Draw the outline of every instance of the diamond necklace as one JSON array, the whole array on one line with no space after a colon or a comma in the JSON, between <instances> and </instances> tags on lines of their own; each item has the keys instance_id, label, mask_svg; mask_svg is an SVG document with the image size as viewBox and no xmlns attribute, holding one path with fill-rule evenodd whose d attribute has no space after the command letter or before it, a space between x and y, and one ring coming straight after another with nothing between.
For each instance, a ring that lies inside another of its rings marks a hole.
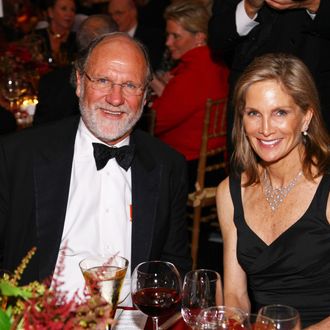
<instances>
[{"instance_id":1,"label":"diamond necklace","mask_svg":"<svg viewBox=\"0 0 330 330\"><path fill-rule=\"evenodd\" d=\"M298 180L302 175L302 171L299 172L286 186L278 188L273 188L271 184L269 176L267 170L264 170L264 177L262 181L264 195L272 211L274 212L284 200L288 194L295 186Z\"/></svg>"}]
</instances>

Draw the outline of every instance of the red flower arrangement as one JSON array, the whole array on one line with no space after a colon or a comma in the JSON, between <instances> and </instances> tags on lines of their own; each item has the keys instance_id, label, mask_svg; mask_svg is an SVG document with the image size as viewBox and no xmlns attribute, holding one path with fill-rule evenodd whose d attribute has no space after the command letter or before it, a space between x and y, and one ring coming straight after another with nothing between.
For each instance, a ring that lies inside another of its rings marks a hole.
<instances>
[{"instance_id":1,"label":"red flower arrangement","mask_svg":"<svg viewBox=\"0 0 330 330\"><path fill-rule=\"evenodd\" d=\"M31 83L32 87L36 90L39 79L43 75L51 70L50 66L44 59L40 52L40 48L37 41L29 38L8 45L8 47L0 53L0 76L5 77L14 73L22 77L22 79Z\"/></svg>"},{"instance_id":2,"label":"red flower arrangement","mask_svg":"<svg viewBox=\"0 0 330 330\"><path fill-rule=\"evenodd\" d=\"M48 329L55 330L62 330L105 329L106 325L115 323L110 317L111 307L98 295L90 296L86 290L84 299L80 299L77 294L70 299L67 298L66 292L61 291L60 288L63 283L59 279L63 270L63 255L53 277L53 283L52 288L49 288L48 283L33 282L26 286L18 286L18 282L29 261L35 253L35 247L25 256L12 277L5 273L0 280L0 330L44 330Z\"/></svg>"}]
</instances>

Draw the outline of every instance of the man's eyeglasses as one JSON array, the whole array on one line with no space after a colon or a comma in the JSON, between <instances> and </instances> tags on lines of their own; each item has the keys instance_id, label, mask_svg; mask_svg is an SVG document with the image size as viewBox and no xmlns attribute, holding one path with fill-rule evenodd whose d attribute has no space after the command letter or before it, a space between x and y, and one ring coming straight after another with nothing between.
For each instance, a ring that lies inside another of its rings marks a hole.
<instances>
[{"instance_id":1,"label":"man's eyeglasses","mask_svg":"<svg viewBox=\"0 0 330 330\"><path fill-rule=\"evenodd\" d=\"M112 91L113 87L116 85L120 86L122 91L124 95L129 96L137 96L141 95L144 91L145 90L145 86L140 85L130 82L123 83L119 84L120 83L115 83L107 78L93 78L89 76L85 71L84 74L91 83L92 88L96 90L104 92L108 92Z\"/></svg>"}]
</instances>

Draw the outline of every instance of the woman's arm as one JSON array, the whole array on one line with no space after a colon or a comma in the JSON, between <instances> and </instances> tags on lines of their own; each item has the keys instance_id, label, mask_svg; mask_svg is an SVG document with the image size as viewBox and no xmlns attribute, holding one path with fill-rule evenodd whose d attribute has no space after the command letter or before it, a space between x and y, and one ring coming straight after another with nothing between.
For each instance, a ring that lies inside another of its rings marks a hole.
<instances>
[{"instance_id":1,"label":"woman's arm","mask_svg":"<svg viewBox=\"0 0 330 330\"><path fill-rule=\"evenodd\" d=\"M247 290L247 281L245 273L238 262L236 254L237 232L233 219L234 211L229 189L229 179L227 178L218 186L217 193L217 203L218 217L223 238L224 252L224 304L228 306L238 307L248 312L250 311L250 303Z\"/></svg>"}]
</instances>

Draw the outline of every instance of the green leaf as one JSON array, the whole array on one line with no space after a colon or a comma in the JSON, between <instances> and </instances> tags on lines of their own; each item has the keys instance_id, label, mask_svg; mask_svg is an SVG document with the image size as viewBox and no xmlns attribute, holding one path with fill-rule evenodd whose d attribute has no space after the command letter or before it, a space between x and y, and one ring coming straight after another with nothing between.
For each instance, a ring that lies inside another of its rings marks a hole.
<instances>
[{"instance_id":1,"label":"green leaf","mask_svg":"<svg viewBox=\"0 0 330 330\"><path fill-rule=\"evenodd\" d=\"M10 330L11 325L11 321L9 317L5 312L0 309L0 329L3 330Z\"/></svg>"},{"instance_id":2,"label":"green leaf","mask_svg":"<svg viewBox=\"0 0 330 330\"><path fill-rule=\"evenodd\" d=\"M32 293L26 290L19 287L17 287L6 281L0 281L0 291L1 295L6 296L17 296L21 297L25 299L30 298L32 295Z\"/></svg>"}]
</instances>

